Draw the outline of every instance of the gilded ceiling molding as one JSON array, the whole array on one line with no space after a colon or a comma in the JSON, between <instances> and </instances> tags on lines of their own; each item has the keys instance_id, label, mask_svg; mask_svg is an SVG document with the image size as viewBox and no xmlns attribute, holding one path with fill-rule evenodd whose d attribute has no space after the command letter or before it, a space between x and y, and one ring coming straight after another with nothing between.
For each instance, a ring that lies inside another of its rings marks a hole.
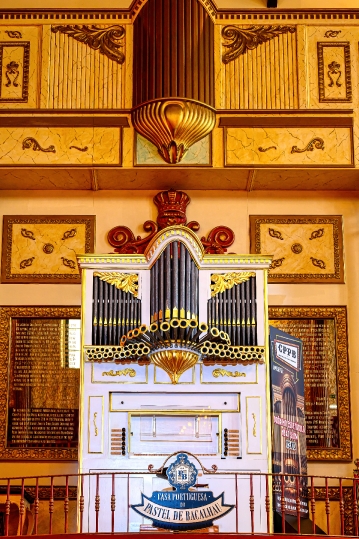
<instances>
[{"instance_id":1,"label":"gilded ceiling molding","mask_svg":"<svg viewBox=\"0 0 359 539\"><path fill-rule=\"evenodd\" d=\"M61 32L88 46L94 50L98 50L111 60L119 64L123 64L126 55L119 49L123 47L123 39L125 35L125 30L123 26L118 25L106 26L108 27L93 25L59 25L50 27L53 33Z\"/></svg>"},{"instance_id":2,"label":"gilded ceiling molding","mask_svg":"<svg viewBox=\"0 0 359 539\"><path fill-rule=\"evenodd\" d=\"M193 100L177 98L175 99L168 99L164 98L151 101L137 107L132 110L132 121L136 131L146 138L156 146L160 155L164 161L170 164L176 164L181 161L191 146L210 133L214 129L216 118L215 110L211 107L205 104Z\"/></svg>"},{"instance_id":3,"label":"gilded ceiling molding","mask_svg":"<svg viewBox=\"0 0 359 539\"><path fill-rule=\"evenodd\" d=\"M224 27L222 30L222 36L225 40L223 44L228 50L222 56L222 61L226 64L244 54L249 50L252 50L256 48L261 44L271 40L280 35L286 33L293 33L296 31L296 27L291 25L268 25L264 26L260 25L253 25L249 27L242 27L230 25Z\"/></svg>"}]
</instances>

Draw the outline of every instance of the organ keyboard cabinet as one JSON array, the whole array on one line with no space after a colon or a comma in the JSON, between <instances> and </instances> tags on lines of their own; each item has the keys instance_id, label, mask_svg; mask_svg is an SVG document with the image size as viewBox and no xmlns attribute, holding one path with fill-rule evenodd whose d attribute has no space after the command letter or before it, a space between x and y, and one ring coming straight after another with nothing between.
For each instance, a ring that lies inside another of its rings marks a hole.
<instances>
[{"instance_id":1,"label":"organ keyboard cabinet","mask_svg":"<svg viewBox=\"0 0 359 539\"><path fill-rule=\"evenodd\" d=\"M173 452L184 450L195 454L208 469L214 463L218 468L217 473L203 479L215 493L225 491L226 503L234 503L236 487L244 495L249 484L239 477L237 487L232 476L221 473L235 471L268 471L270 462L267 321L267 272L271 257L252 255L206 255L197 235L189 227L176 225L163 228L153 237L143 254L79 255L79 264L82 270L82 291L83 354L81 399L80 460L81 472L96 471L113 471L146 472L150 463L157 469ZM120 508L115 525L116 531L136 531L144 523L142 517L131 509L127 511L128 504L140 503L141 492L149 495L168 486L166 478L145 474L130 476L130 489L126 483L126 476L116 479L116 507ZM232 511L218 522L220 532L236 531L236 513ZM255 512L256 530L266 530L265 509ZM94 531L93 511L85 507L87 531ZM110 475L107 488L101 487L101 503L110 503ZM239 517L239 531L249 532L251 523ZM264 485L259 480L254 487L254 496L263 495ZM110 531L110 523L100 518L99 531ZM96 488L91 483L84 488Z\"/></svg>"}]
</instances>

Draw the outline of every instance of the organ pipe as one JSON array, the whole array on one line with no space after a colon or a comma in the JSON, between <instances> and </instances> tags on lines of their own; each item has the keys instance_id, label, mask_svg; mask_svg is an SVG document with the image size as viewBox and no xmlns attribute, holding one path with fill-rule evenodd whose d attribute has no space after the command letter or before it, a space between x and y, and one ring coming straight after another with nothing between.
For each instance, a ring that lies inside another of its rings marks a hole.
<instances>
[{"instance_id":1,"label":"organ pipe","mask_svg":"<svg viewBox=\"0 0 359 539\"><path fill-rule=\"evenodd\" d=\"M247 281L235 285L230 288L218 293L208 301L208 305L207 309L208 315L208 323L210 327L217 327L220 331L224 331L229 334L232 345L238 346L243 345L257 345L257 327L256 290L256 277L249 277Z\"/></svg>"},{"instance_id":2,"label":"organ pipe","mask_svg":"<svg viewBox=\"0 0 359 539\"><path fill-rule=\"evenodd\" d=\"M125 292L116 288L116 286L103 281L97 276L93 278L93 307L92 344L107 345L119 345L121 337L141 324L141 301L129 292Z\"/></svg>"}]
</instances>

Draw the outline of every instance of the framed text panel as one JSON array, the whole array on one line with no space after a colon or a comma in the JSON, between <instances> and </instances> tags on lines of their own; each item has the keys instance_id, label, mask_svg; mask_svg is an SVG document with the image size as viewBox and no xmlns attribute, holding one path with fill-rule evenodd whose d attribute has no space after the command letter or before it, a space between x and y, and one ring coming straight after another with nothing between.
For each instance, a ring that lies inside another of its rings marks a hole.
<instances>
[{"instance_id":1,"label":"framed text panel","mask_svg":"<svg viewBox=\"0 0 359 539\"><path fill-rule=\"evenodd\" d=\"M304 388L307 443L307 456L309 460L334 460L351 461L352 455L348 351L347 336L347 324L346 307L269 307L269 324L303 340Z\"/></svg>"},{"instance_id":2,"label":"framed text panel","mask_svg":"<svg viewBox=\"0 0 359 539\"><path fill-rule=\"evenodd\" d=\"M0 460L76 460L78 447L79 396L81 343L80 338L80 307L0 307Z\"/></svg>"}]
</instances>

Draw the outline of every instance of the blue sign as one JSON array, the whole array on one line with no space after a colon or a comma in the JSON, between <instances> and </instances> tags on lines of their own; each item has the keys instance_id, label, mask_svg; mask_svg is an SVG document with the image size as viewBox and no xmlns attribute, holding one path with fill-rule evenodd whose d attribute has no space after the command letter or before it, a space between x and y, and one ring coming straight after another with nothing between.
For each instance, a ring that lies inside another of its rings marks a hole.
<instances>
[{"instance_id":1,"label":"blue sign","mask_svg":"<svg viewBox=\"0 0 359 539\"><path fill-rule=\"evenodd\" d=\"M234 506L225 504L223 499L224 493L215 498L211 491L198 491L190 488L196 484L198 472L195 466L188 459L186 453L179 453L175 462L170 465L167 471L168 480L174 490L155 491L150 498L142 494L141 504L131 506L135 511L143 516L152 520L154 526L165 529L184 531L205 528L213 525L213 520L220 518L232 510Z\"/></svg>"}]
</instances>

